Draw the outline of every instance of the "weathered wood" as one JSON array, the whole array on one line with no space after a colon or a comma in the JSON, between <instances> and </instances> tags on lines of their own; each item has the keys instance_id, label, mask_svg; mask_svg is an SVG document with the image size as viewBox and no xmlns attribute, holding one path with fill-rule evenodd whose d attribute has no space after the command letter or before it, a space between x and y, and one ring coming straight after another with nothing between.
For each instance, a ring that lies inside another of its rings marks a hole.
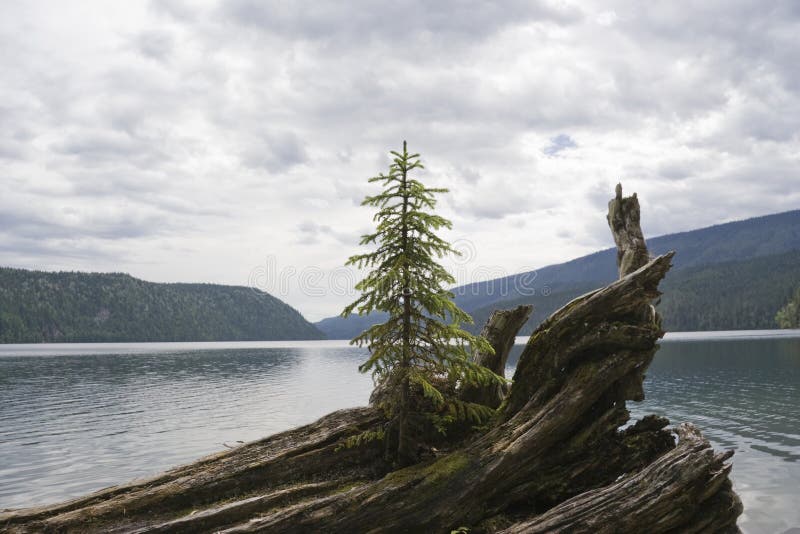
<instances>
[{"instance_id":1,"label":"weathered wood","mask_svg":"<svg viewBox=\"0 0 800 534\"><path fill-rule=\"evenodd\" d=\"M658 285L670 267L673 253L646 260L636 196L623 200L620 186L609 210L609 222L618 244L620 280L571 301L542 323L532 334L519 359L511 388L499 407L496 419L482 434L470 436L460 446L418 464L388 473L378 445L342 449L344 439L385 424L380 412L372 408L338 411L313 424L216 455L146 481L108 489L64 504L0 514L0 527L11 532L140 532L193 531L306 533L311 532L445 532L465 525L474 534L485 532L733 532L742 506L730 485L730 453L716 454L693 426L679 425L677 446L664 418L649 416L622 430L629 417L626 401L643 399L642 380L663 333L660 318L650 303L659 296ZM496 337L497 359L479 355L482 363L502 372L512 330L531 310L517 310L511 315L495 314L486 327L504 322Z\"/></svg>"},{"instance_id":2,"label":"weathered wood","mask_svg":"<svg viewBox=\"0 0 800 534\"><path fill-rule=\"evenodd\" d=\"M505 534L532 534L561 532L586 533L648 532L654 534L669 532L719 532L736 530L735 522L742 509L741 501L732 490L728 476L731 466L725 462L732 456L732 451L716 454L697 428L689 424L682 424L675 429L679 439L678 446L638 472L627 474L612 484L580 494L527 521L517 523L501 532Z\"/></svg>"},{"instance_id":3,"label":"weathered wood","mask_svg":"<svg viewBox=\"0 0 800 534\"><path fill-rule=\"evenodd\" d=\"M615 198L609 201L607 219L617 247L617 263L620 278L638 269L647 263L650 258L643 234L640 225L640 208L636 192L630 197L623 198L621 184L617 184Z\"/></svg>"},{"instance_id":4,"label":"weathered wood","mask_svg":"<svg viewBox=\"0 0 800 534\"><path fill-rule=\"evenodd\" d=\"M201 459L191 464L173 469L159 476L107 489L76 499L54 505L0 513L0 531L17 532L63 531L86 532L103 532L117 526L123 531L169 521L198 510L213 508L223 502L234 502L240 499L269 494L286 489L295 489L300 484L321 481L348 486L356 481L378 477L387 470L378 448L345 449L337 451L342 440L378 424L382 420L379 412L371 408L358 408L334 412L313 423ZM320 492L328 491L320 486Z\"/></svg>"},{"instance_id":5,"label":"weathered wood","mask_svg":"<svg viewBox=\"0 0 800 534\"><path fill-rule=\"evenodd\" d=\"M308 497L255 518L247 513L228 526L238 531L296 532L319 531L442 531L462 525L476 525L521 504L538 513L580 492L609 482L633 468L619 452L632 448L633 438L616 430L628 417L618 389L620 381L650 360L661 330L657 322L635 312L657 295L657 284L669 267L669 254L607 287L575 299L543 323L531 337L520 358L511 391L502 408L496 426L467 445L440 458L388 474L378 480L346 478L349 490ZM357 449L334 450L337 440L380 422L375 410L358 412L342 412L297 434L290 432L271 439L275 446L250 446L225 452L208 467L198 466L131 489L116 492L37 515L23 512L13 518L0 518L27 527L85 531L96 525L143 528L183 517L192 511L219 507L221 500L236 500L236 480L266 495L292 483L311 482L316 469L319 480L329 480L337 463L356 465L369 452ZM637 436L647 454L636 457L639 464L648 463L665 450L664 430L653 430ZM241 498L255 497L242 489ZM24 516L39 523L24 523Z\"/></svg>"},{"instance_id":6,"label":"weathered wood","mask_svg":"<svg viewBox=\"0 0 800 534\"><path fill-rule=\"evenodd\" d=\"M535 332L521 358L507 404L503 408L503 421L467 446L433 461L404 469L344 493L300 503L237 526L235 532L372 531L376 532L443 531L463 525L476 525L487 518L503 513L524 495L532 508L553 506L551 494L557 490L562 500L594 486L612 482L630 467L609 457L614 448L597 446L608 440L624 448L625 435L616 429L628 418L617 387L621 380L651 359L656 340L662 333L656 321L647 323L635 310L657 294L656 285L668 269L671 254L657 258L642 269L614 283L568 304ZM664 438L660 429L643 439L656 454L663 453ZM513 392L520 384L524 391L535 387L525 403L517 402ZM524 362L533 357L550 368L542 371ZM626 319L634 323L631 330L624 329ZM539 475L556 472L549 478ZM644 458L646 464L656 458Z\"/></svg>"},{"instance_id":7,"label":"weathered wood","mask_svg":"<svg viewBox=\"0 0 800 534\"><path fill-rule=\"evenodd\" d=\"M487 339L495 352L477 352L474 357L474 362L487 368L496 374L504 377L509 354L514 344L516 336L519 330L529 319L533 309L532 305L521 305L513 309L505 310L494 310L480 334ZM486 405L495 408L499 407L508 389L499 384L492 384L484 387L478 386L465 387L460 394L462 400Z\"/></svg>"}]
</instances>

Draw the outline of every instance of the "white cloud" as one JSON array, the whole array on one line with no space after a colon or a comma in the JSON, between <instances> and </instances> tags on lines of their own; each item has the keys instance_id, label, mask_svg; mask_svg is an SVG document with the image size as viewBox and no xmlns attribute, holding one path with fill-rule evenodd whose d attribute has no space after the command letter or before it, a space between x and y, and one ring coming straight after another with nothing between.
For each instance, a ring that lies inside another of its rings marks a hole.
<instances>
[{"instance_id":1,"label":"white cloud","mask_svg":"<svg viewBox=\"0 0 800 534\"><path fill-rule=\"evenodd\" d=\"M100 0L65 3L42 1L0 3L0 251L3 264L27 267L125 271L149 279L246 284L251 271L272 256L285 269L314 266L331 273L356 251L359 235L371 227L371 212L357 203L373 189L365 179L386 169L386 153L406 139L426 160L425 180L452 188L439 206L455 223L451 239L468 239L476 251L475 262L514 271L564 260L612 244L604 223L605 205L617 181L641 197L645 232L653 235L799 207L800 201L800 11L796 2L723 1L644 4L637 2L512 1L428 2L409 0L385 4L320 2L178 1L108 3ZM291 283L282 297L314 319L337 313L348 296L310 297Z\"/></svg>"}]
</instances>

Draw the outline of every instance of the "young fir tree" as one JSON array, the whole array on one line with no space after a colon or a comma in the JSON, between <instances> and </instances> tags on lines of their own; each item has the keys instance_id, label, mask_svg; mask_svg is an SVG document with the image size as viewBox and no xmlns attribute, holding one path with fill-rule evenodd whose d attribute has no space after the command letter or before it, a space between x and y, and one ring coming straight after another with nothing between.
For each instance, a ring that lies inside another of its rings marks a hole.
<instances>
[{"instance_id":1,"label":"young fir tree","mask_svg":"<svg viewBox=\"0 0 800 534\"><path fill-rule=\"evenodd\" d=\"M372 269L356 287L363 294L342 312L345 317L356 311L360 316L375 311L388 312L388 321L373 326L354 338L350 343L369 347L370 357L359 367L362 372L371 371L381 393L378 403L390 421L381 437L386 438L387 454L401 466L414 462L425 430L433 426L442 432L446 424L459 419L484 420L494 412L488 407L460 401L455 396L456 389L465 384L482 385L505 380L471 361L471 350L493 351L487 341L460 328L461 323L472 322L471 317L454 303L452 293L446 288L456 281L436 260L448 254L459 254L448 243L435 234L439 229L452 227L450 221L432 213L436 205L435 195L448 190L439 188L429 188L409 175L414 170L423 168L418 154L408 154L406 141L401 152L390 152L394 157L388 173L369 179L382 184L383 192L366 198L361 204L377 208L375 232L362 236L361 244L375 246L374 251L350 257L346 264Z\"/></svg>"}]
</instances>

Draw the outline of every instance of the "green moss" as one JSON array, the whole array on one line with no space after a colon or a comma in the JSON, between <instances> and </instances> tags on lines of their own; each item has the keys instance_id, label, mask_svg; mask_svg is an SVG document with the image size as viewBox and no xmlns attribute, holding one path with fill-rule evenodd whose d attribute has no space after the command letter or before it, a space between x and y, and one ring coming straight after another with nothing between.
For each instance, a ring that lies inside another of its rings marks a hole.
<instances>
[{"instance_id":1,"label":"green moss","mask_svg":"<svg viewBox=\"0 0 800 534\"><path fill-rule=\"evenodd\" d=\"M354 481L337 487L330 492L331 495L345 493L355 488L363 486L366 482L362 480L357 480L359 481Z\"/></svg>"},{"instance_id":2,"label":"green moss","mask_svg":"<svg viewBox=\"0 0 800 534\"><path fill-rule=\"evenodd\" d=\"M457 473L470 465L470 458L467 454L460 452L454 452L431 463L419 464L395 471L387 475L384 480L387 485L400 486L416 481L422 487L436 487L441 483L449 480Z\"/></svg>"},{"instance_id":3,"label":"green moss","mask_svg":"<svg viewBox=\"0 0 800 534\"><path fill-rule=\"evenodd\" d=\"M470 459L467 454L460 452L456 452L443 457L426 468L425 472L426 480L431 483L436 483L442 480L446 480L450 478L458 472L468 467L470 463Z\"/></svg>"}]
</instances>

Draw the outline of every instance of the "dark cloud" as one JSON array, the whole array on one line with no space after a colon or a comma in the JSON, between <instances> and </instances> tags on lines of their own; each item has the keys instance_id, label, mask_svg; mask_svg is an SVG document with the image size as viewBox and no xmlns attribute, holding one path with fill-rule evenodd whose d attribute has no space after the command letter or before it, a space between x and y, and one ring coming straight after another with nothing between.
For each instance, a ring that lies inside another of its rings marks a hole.
<instances>
[{"instance_id":1,"label":"dark cloud","mask_svg":"<svg viewBox=\"0 0 800 534\"><path fill-rule=\"evenodd\" d=\"M12 139L0 140L0 158L7 159L22 159L25 153L25 145Z\"/></svg>"},{"instance_id":2,"label":"dark cloud","mask_svg":"<svg viewBox=\"0 0 800 534\"><path fill-rule=\"evenodd\" d=\"M294 166L306 162L308 158L304 145L297 135L291 132L265 133L256 138L254 143L247 150L242 153L242 161L247 167L262 168L274 173L280 173Z\"/></svg>"},{"instance_id":3,"label":"dark cloud","mask_svg":"<svg viewBox=\"0 0 800 534\"><path fill-rule=\"evenodd\" d=\"M460 178L464 181L469 184L474 184L478 182L481 178L480 172L472 168L464 167L457 166L456 170Z\"/></svg>"},{"instance_id":4,"label":"dark cloud","mask_svg":"<svg viewBox=\"0 0 800 534\"><path fill-rule=\"evenodd\" d=\"M195 20L200 10L197 4L193 5L184 0L151 0L150 7L155 13L166 15L182 22L192 21Z\"/></svg>"},{"instance_id":5,"label":"dark cloud","mask_svg":"<svg viewBox=\"0 0 800 534\"><path fill-rule=\"evenodd\" d=\"M338 232L331 226L326 224L322 224L312 221L306 220L296 226L298 236L297 243L305 245L310 245L319 244L322 240L329 239L342 244L351 245L357 241L357 237L349 233L344 233Z\"/></svg>"},{"instance_id":6,"label":"dark cloud","mask_svg":"<svg viewBox=\"0 0 800 534\"><path fill-rule=\"evenodd\" d=\"M65 240L51 239L44 241L36 239L19 238L13 235L0 232L0 251L4 258L3 266L8 266L44 270L53 270L69 264L72 260L96 262L100 261L107 262L119 261L120 257L124 257L120 250L111 251L99 244L91 245Z\"/></svg>"},{"instance_id":7,"label":"dark cloud","mask_svg":"<svg viewBox=\"0 0 800 534\"><path fill-rule=\"evenodd\" d=\"M64 140L52 145L53 152L80 159L82 164L90 167L103 163L132 163L139 167L151 167L164 161L169 157L155 139L143 139L132 136L123 131L109 129L105 130L70 132Z\"/></svg>"},{"instance_id":8,"label":"dark cloud","mask_svg":"<svg viewBox=\"0 0 800 534\"><path fill-rule=\"evenodd\" d=\"M160 61L166 61L171 55L175 45L173 37L169 33L161 31L147 31L140 34L136 39L137 50L143 55L148 58Z\"/></svg>"},{"instance_id":9,"label":"dark cloud","mask_svg":"<svg viewBox=\"0 0 800 534\"><path fill-rule=\"evenodd\" d=\"M532 0L514 0L501 3L484 0L427 2L420 0L404 0L377 5L367 0L361 0L344 5L331 1L261 2L254 0L231 0L221 4L221 15L235 24L252 28L259 32L279 34L289 39L304 39L336 46L351 46L377 43L382 46L424 37L439 41L453 38L472 41L479 40L508 26L533 21L544 21L559 24L569 24L579 21L582 15L578 9L561 4Z\"/></svg>"},{"instance_id":10,"label":"dark cloud","mask_svg":"<svg viewBox=\"0 0 800 534\"><path fill-rule=\"evenodd\" d=\"M80 212L66 209L58 213L44 213L5 206L0 215L0 226L4 231L21 238L41 240L60 238L78 239L87 237L112 240L147 237L168 231L170 226L164 213L127 213L120 210L110 210L104 213Z\"/></svg>"}]
</instances>

